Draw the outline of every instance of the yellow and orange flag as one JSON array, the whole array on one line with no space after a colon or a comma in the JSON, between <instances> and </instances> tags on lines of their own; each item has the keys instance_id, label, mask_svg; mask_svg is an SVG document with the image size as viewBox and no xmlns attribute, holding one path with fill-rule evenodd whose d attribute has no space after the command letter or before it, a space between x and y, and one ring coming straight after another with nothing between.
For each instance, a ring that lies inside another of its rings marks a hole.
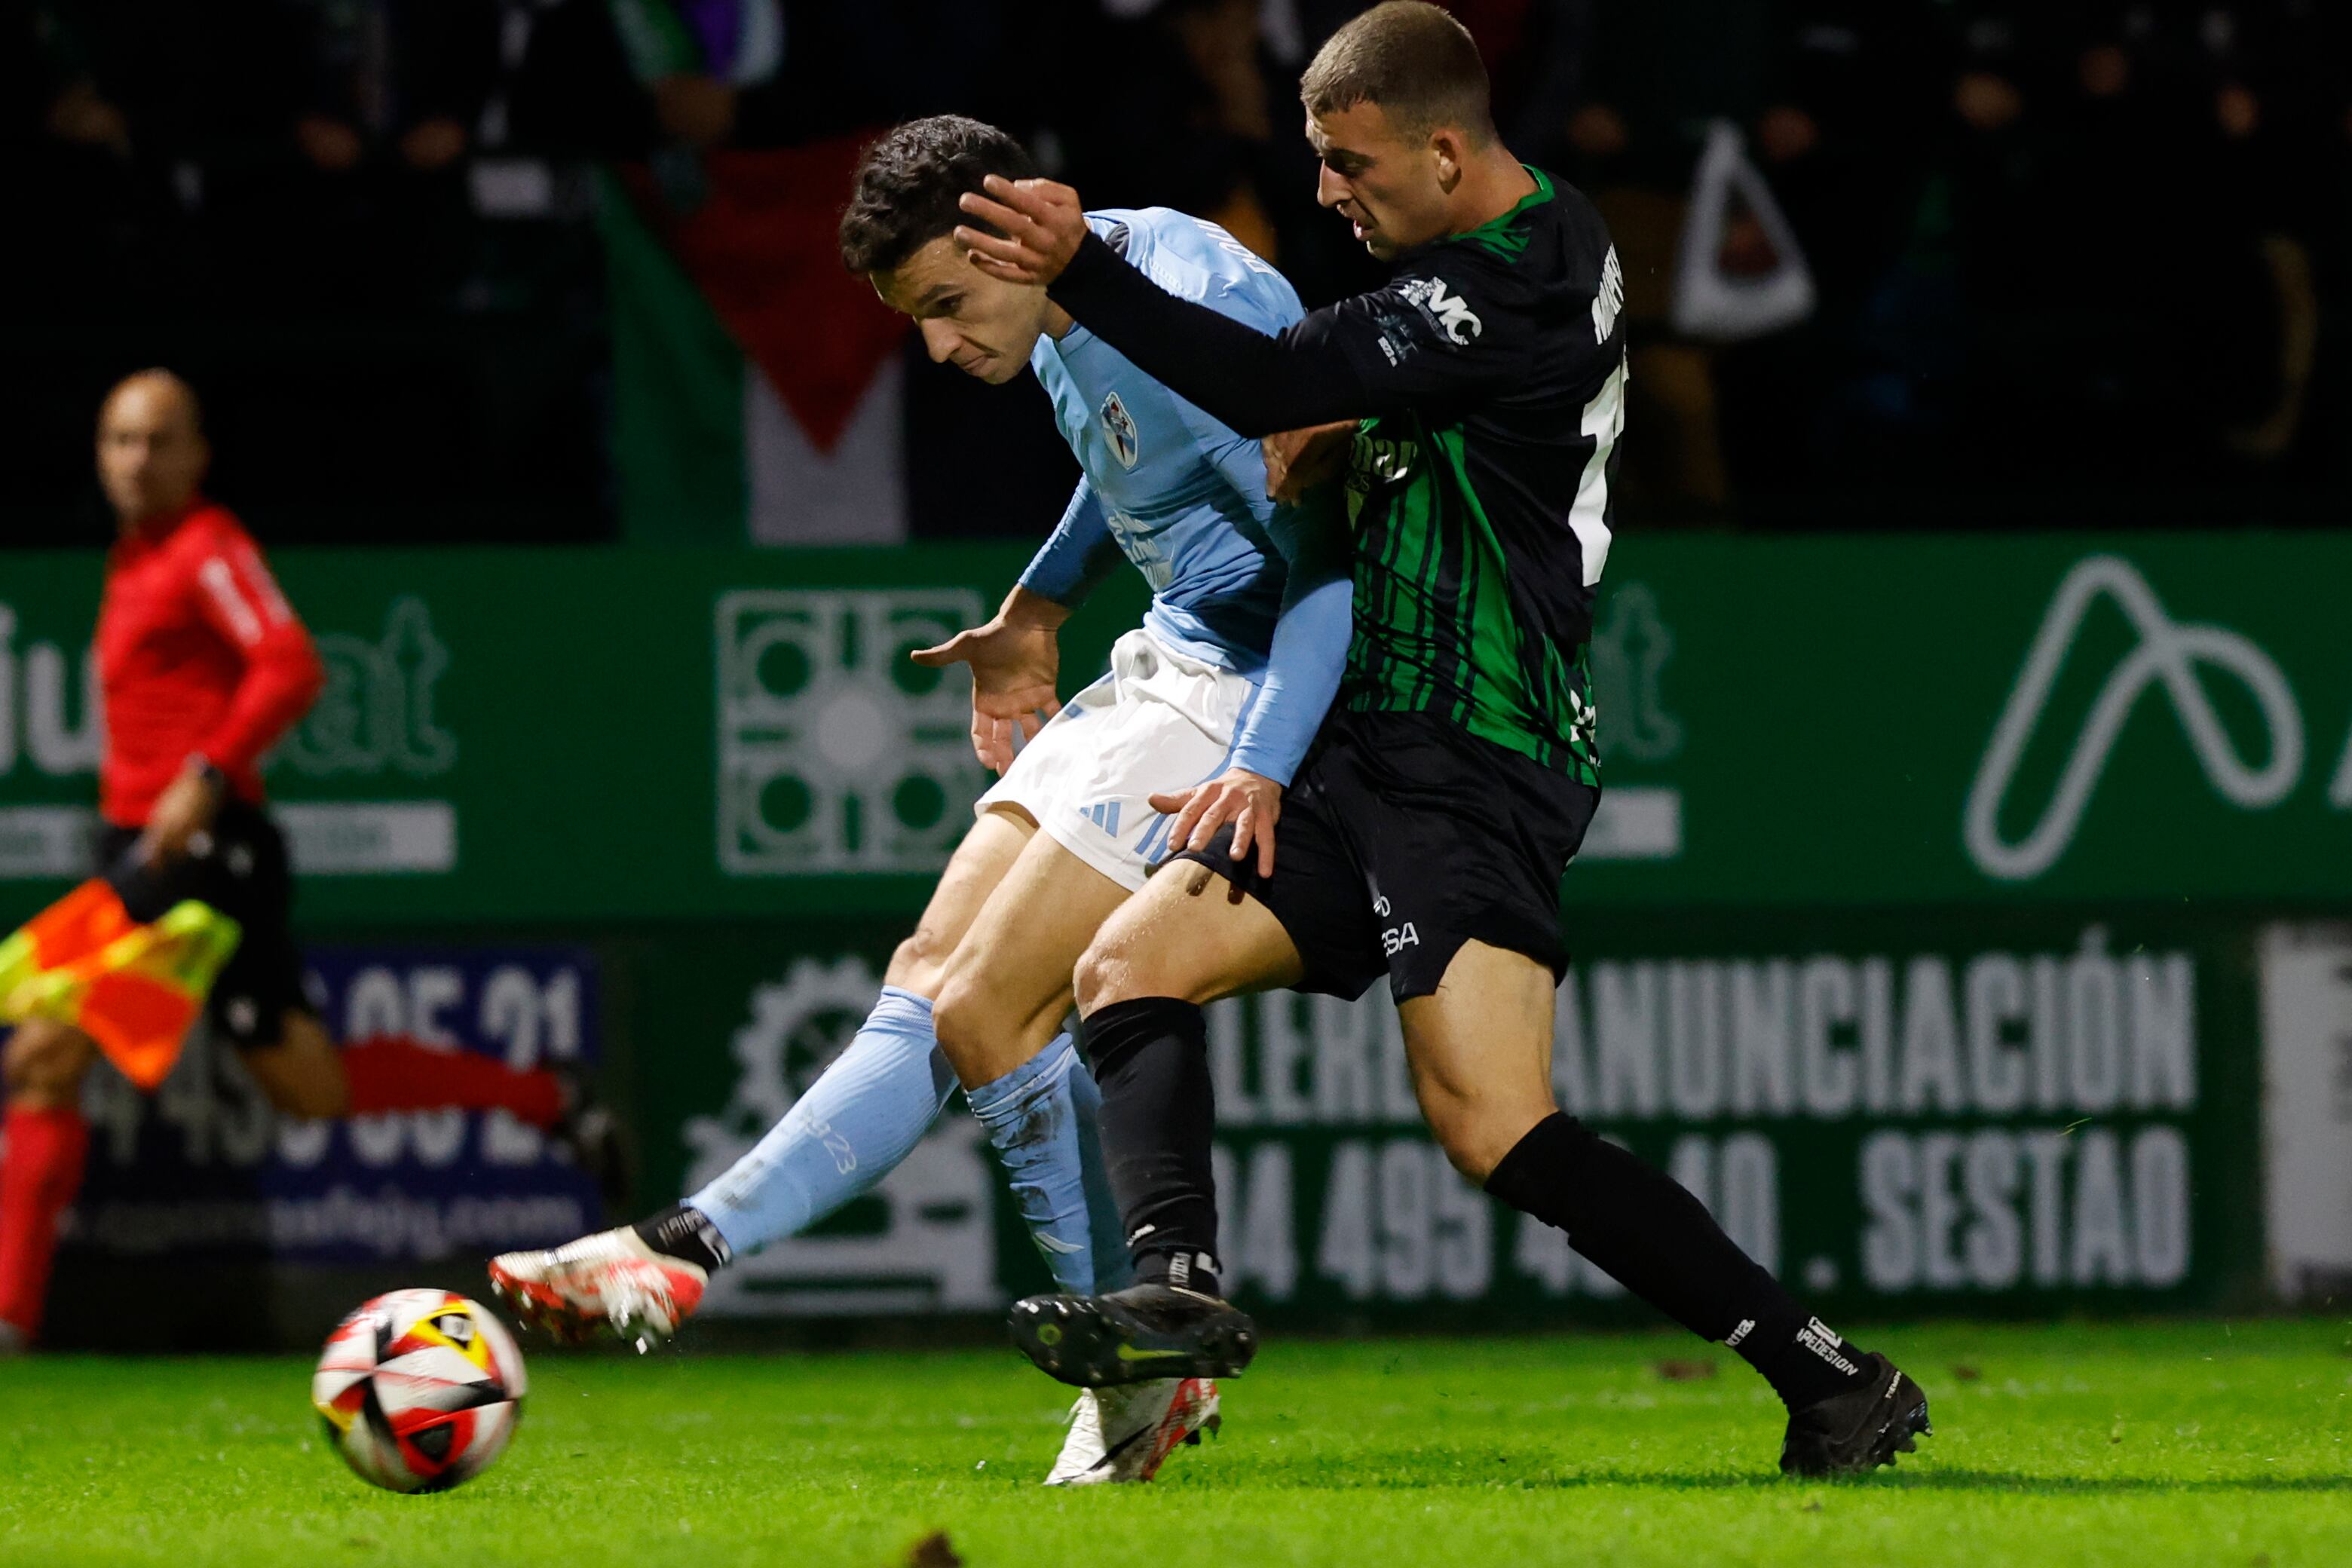
<instances>
[{"instance_id":1,"label":"yellow and orange flag","mask_svg":"<svg viewBox=\"0 0 2352 1568\"><path fill-rule=\"evenodd\" d=\"M85 882L0 942L0 1023L14 1024L38 1017L69 1025L88 1034L112 1063L141 1090L152 1090L168 1075L215 980L241 938L239 923L201 901L184 900L150 923L133 921L114 888L101 879Z\"/></svg>"}]
</instances>

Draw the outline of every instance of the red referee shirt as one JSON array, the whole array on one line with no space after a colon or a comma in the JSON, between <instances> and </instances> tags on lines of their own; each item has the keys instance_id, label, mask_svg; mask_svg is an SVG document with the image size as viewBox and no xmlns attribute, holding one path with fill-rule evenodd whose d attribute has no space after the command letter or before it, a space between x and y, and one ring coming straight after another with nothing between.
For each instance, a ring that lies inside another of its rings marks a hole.
<instances>
[{"instance_id":1,"label":"red referee shirt","mask_svg":"<svg viewBox=\"0 0 2352 1568\"><path fill-rule=\"evenodd\" d=\"M100 810L110 823L142 826L158 795L199 753L225 772L238 795L257 804L264 795L259 766L262 754L307 710L320 689L324 674L310 638L277 586L252 540L226 510L200 498L176 516L149 523L110 552L96 640L107 734L100 784Z\"/></svg>"}]
</instances>

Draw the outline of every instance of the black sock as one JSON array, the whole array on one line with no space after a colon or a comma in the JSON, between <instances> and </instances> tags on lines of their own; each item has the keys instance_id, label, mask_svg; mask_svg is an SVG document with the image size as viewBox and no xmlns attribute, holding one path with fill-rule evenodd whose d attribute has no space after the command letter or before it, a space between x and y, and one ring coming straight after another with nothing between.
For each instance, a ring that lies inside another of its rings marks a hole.
<instances>
[{"instance_id":1,"label":"black sock","mask_svg":"<svg viewBox=\"0 0 2352 1568\"><path fill-rule=\"evenodd\" d=\"M676 1205L638 1223L633 1227L639 1237L655 1251L701 1267L713 1273L731 1260L733 1251L715 1226L702 1212L686 1205Z\"/></svg>"},{"instance_id":2,"label":"black sock","mask_svg":"<svg viewBox=\"0 0 2352 1568\"><path fill-rule=\"evenodd\" d=\"M1216 1260L1217 1217L1211 1153L1214 1120L1213 1089L1207 1061L1205 1019L1199 1005L1172 998L1141 998L1109 1005L1084 1017L1080 1030L1101 1096L1099 1123L1107 1175L1118 1202L1139 1281L1160 1281L1217 1296Z\"/></svg>"},{"instance_id":3,"label":"black sock","mask_svg":"<svg viewBox=\"0 0 2352 1568\"><path fill-rule=\"evenodd\" d=\"M1864 1383L1859 1352L1814 1321L1771 1276L1734 1244L1694 1195L1665 1173L1600 1138L1575 1118L1557 1112L1529 1131L1490 1173L1486 1190L1513 1206L1567 1233L1572 1247L1625 1287L1702 1338L1727 1342L1759 1370L1793 1412Z\"/></svg>"},{"instance_id":4,"label":"black sock","mask_svg":"<svg viewBox=\"0 0 2352 1568\"><path fill-rule=\"evenodd\" d=\"M1817 1319L1796 1309L1801 1319L1791 1326L1783 1319L1767 1334L1762 1320L1734 1346L1773 1386L1792 1412L1865 1384L1871 1374L1862 1363L1865 1352L1843 1340Z\"/></svg>"}]
</instances>

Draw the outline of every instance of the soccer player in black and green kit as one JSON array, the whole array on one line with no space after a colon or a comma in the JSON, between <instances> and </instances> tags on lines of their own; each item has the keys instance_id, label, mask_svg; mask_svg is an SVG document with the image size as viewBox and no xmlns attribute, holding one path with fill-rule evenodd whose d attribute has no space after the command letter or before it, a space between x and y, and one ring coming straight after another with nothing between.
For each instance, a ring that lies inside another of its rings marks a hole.
<instances>
[{"instance_id":1,"label":"soccer player in black and green kit","mask_svg":"<svg viewBox=\"0 0 2352 1568\"><path fill-rule=\"evenodd\" d=\"M1690 1193L1558 1110L1549 1075L1554 993L1567 959L1559 933L1558 887L1599 802L1599 761L1585 662L1595 593L1611 540L1611 487L1625 380L1618 264L1602 222L1580 194L1514 160L1494 133L1484 67L1466 31L1435 5L1393 2L1359 16L1322 47L1301 80L1309 137L1322 161L1319 195L1396 273L1385 289L1340 301L1273 338L1163 290L1087 231L1076 192L1046 182L992 180L959 236L983 271L1049 288L1064 310L1173 390L1244 435L1356 421L1338 433L1270 441L1270 464L1311 472L1318 452L1342 443L1355 548L1353 637L1341 692L1286 795L1249 803L1262 837L1281 826L1272 873L1195 826L1201 803L1171 797L1172 860L1106 925L1076 969L1076 992L1102 1098L1101 1137L1141 1283L1112 1295L1034 1297L1013 1310L1015 1342L1054 1376L1097 1387L1162 1375L1233 1375L1255 1351L1255 1327L1218 1295L1212 1097L1202 1005L1235 993L1282 986L1353 997L1388 975L1420 1105L1455 1167L1500 1199L1562 1230L1586 1257L1692 1331L1732 1346L1769 1381L1790 1410L1782 1468L1827 1475L1887 1464L1928 1428L1925 1394L1888 1361L1841 1341L1731 1242Z\"/></svg>"}]
</instances>

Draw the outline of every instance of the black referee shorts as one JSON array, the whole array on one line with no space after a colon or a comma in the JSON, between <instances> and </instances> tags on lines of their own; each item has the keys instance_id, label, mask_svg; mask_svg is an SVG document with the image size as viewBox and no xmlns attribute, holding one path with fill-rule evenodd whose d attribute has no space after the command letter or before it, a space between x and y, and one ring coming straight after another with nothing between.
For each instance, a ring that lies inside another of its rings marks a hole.
<instances>
[{"instance_id":1,"label":"black referee shorts","mask_svg":"<svg viewBox=\"0 0 2352 1568\"><path fill-rule=\"evenodd\" d=\"M1299 989L1353 999L1385 972L1397 1002L1433 994L1461 945L1472 940L1527 955L1564 976L1568 959L1559 923L1559 882L1591 820L1601 792L1430 714L1333 711L1286 795L1277 825L1276 869L1270 878L1231 858L1229 827L1205 848L1170 857L1201 862L1262 902L1278 918L1305 962Z\"/></svg>"},{"instance_id":2,"label":"black referee shorts","mask_svg":"<svg viewBox=\"0 0 2352 1568\"><path fill-rule=\"evenodd\" d=\"M207 1015L216 1033L243 1050L279 1045L288 1009L308 1007L301 956L290 931L294 884L282 833L263 809L234 797L222 805L210 830L191 846L196 851L160 868L139 867L129 856L140 830L108 825L98 838L98 874L111 881L134 920L155 920L179 901L196 899L239 922L240 942L215 980L207 1003Z\"/></svg>"}]
</instances>

